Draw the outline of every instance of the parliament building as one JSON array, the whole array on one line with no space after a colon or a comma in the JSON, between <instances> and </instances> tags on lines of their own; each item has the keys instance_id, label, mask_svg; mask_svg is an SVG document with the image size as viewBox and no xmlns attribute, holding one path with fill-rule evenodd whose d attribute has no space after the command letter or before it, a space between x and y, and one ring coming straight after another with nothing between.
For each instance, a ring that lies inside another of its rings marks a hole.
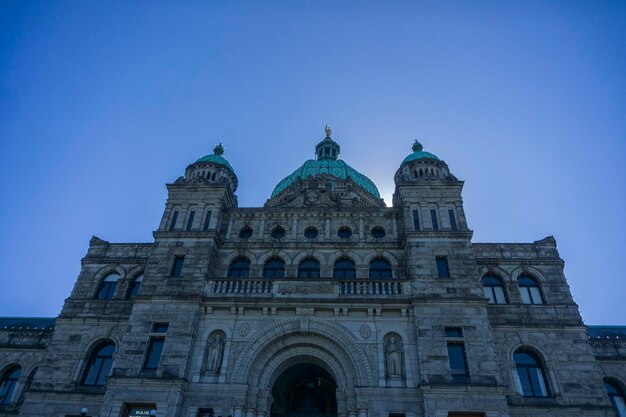
<instances>
[{"instance_id":1,"label":"parliament building","mask_svg":"<svg viewBox=\"0 0 626 417\"><path fill-rule=\"evenodd\" d=\"M0 417L64 417L68 416L131 417L152 415L169 417L626 417L626 327L585 326L569 288L554 237L523 243L475 243L462 206L463 183L440 157L425 151L416 140L409 156L399 155L392 205L386 207L374 182L339 158L340 148L327 127L325 138L315 146L315 156L277 184L263 207L238 208L237 197L238 178L221 145L188 166L183 175L170 184L164 211L151 243L112 243L94 236L81 263L81 272L58 318L0 318Z\"/></svg>"}]
</instances>

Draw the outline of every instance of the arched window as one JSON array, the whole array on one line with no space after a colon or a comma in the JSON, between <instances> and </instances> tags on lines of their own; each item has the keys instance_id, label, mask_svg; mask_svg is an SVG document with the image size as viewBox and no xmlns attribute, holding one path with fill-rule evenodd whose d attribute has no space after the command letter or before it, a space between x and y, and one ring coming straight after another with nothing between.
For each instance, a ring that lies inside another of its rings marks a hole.
<instances>
[{"instance_id":1,"label":"arched window","mask_svg":"<svg viewBox=\"0 0 626 417\"><path fill-rule=\"evenodd\" d=\"M336 261L334 265L333 276L335 278L341 279L346 278L356 278L356 272L355 263L351 259L345 258L341 258Z\"/></svg>"},{"instance_id":2,"label":"arched window","mask_svg":"<svg viewBox=\"0 0 626 417\"><path fill-rule=\"evenodd\" d=\"M320 265L318 261L312 258L308 258L300 262L298 269L298 278L320 278Z\"/></svg>"},{"instance_id":3,"label":"arched window","mask_svg":"<svg viewBox=\"0 0 626 417\"><path fill-rule=\"evenodd\" d=\"M285 276L285 264L283 260L276 257L277 258L272 258L267 261L264 266L263 273L263 277L268 278L275 278L273 277L279 278Z\"/></svg>"},{"instance_id":4,"label":"arched window","mask_svg":"<svg viewBox=\"0 0 626 417\"><path fill-rule=\"evenodd\" d=\"M523 274L518 277L518 282L520 290L521 299L524 304L543 304L544 302L541 294L540 287L536 279L531 276L527 274Z\"/></svg>"},{"instance_id":5,"label":"arched window","mask_svg":"<svg viewBox=\"0 0 626 417\"><path fill-rule=\"evenodd\" d=\"M132 299L134 299L138 293L140 287L143 280L143 273L141 273L134 278L129 288L127 298Z\"/></svg>"},{"instance_id":6,"label":"arched window","mask_svg":"<svg viewBox=\"0 0 626 417\"><path fill-rule=\"evenodd\" d=\"M108 341L98 345L94 350L93 350L89 359L80 385L87 386L104 386L111 369L113 353L115 352L115 343Z\"/></svg>"},{"instance_id":7,"label":"arched window","mask_svg":"<svg viewBox=\"0 0 626 417\"><path fill-rule=\"evenodd\" d=\"M250 271L250 261L246 258L241 257L234 260L231 264L228 271L228 277L238 278L241 277L249 277Z\"/></svg>"},{"instance_id":8,"label":"arched window","mask_svg":"<svg viewBox=\"0 0 626 417\"><path fill-rule=\"evenodd\" d=\"M22 376L22 370L20 366L16 365L8 368L2 375L0 382L0 405L5 405L11 402L18 379Z\"/></svg>"},{"instance_id":9,"label":"arched window","mask_svg":"<svg viewBox=\"0 0 626 417\"><path fill-rule=\"evenodd\" d=\"M369 279L388 278L392 278L392 271L390 263L386 260L382 258L376 258L370 262L369 269Z\"/></svg>"},{"instance_id":10,"label":"arched window","mask_svg":"<svg viewBox=\"0 0 626 417\"><path fill-rule=\"evenodd\" d=\"M545 374L543 367L539 358L534 353L520 348L514 355L514 360L516 368L518 388L522 395L526 397L547 397L549 394L548 387L546 383Z\"/></svg>"},{"instance_id":11,"label":"arched window","mask_svg":"<svg viewBox=\"0 0 626 417\"><path fill-rule=\"evenodd\" d=\"M488 300L488 304L506 304L507 302L503 283L498 277L492 274L486 274L482 279L484 295Z\"/></svg>"},{"instance_id":12,"label":"arched window","mask_svg":"<svg viewBox=\"0 0 626 417\"><path fill-rule=\"evenodd\" d=\"M618 417L626 417L626 403L623 391L619 385L613 381L605 380L605 388Z\"/></svg>"},{"instance_id":13,"label":"arched window","mask_svg":"<svg viewBox=\"0 0 626 417\"><path fill-rule=\"evenodd\" d=\"M102 281L97 294L96 298L100 300L109 300L113 298L120 276L119 274L113 273L106 276Z\"/></svg>"},{"instance_id":14,"label":"arched window","mask_svg":"<svg viewBox=\"0 0 626 417\"><path fill-rule=\"evenodd\" d=\"M20 395L20 399L18 400L18 404L19 404L23 403L25 394L30 388L34 379L36 373L38 369L38 367L36 367L30 372Z\"/></svg>"}]
</instances>

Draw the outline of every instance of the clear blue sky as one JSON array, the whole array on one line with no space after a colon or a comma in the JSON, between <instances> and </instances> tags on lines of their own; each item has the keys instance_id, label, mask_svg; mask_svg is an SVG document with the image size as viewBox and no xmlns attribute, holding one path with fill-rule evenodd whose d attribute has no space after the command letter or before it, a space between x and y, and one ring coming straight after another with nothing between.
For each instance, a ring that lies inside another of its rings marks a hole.
<instances>
[{"instance_id":1,"label":"clear blue sky","mask_svg":"<svg viewBox=\"0 0 626 417\"><path fill-rule=\"evenodd\" d=\"M623 266L626 250L626 1L513 2L481 1L372 2L354 1L44 2L6 0L0 3L0 256L1 269L0 316L55 316L75 281L92 234L113 242L151 242L166 200L165 184L182 175L187 164L207 153L221 140L240 180L240 206L261 206L279 180L310 158L327 122L342 147L342 158L376 182L389 206L394 173L415 138L447 162L455 175L466 181L464 196L467 217L476 242L530 242L554 234L566 264L566 275L587 324L626 324L626 276Z\"/></svg>"}]
</instances>

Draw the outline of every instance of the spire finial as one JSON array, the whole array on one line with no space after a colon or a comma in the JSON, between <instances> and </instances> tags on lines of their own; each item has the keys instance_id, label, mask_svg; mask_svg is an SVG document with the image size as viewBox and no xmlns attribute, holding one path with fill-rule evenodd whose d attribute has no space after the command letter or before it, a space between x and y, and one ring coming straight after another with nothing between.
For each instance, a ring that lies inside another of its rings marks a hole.
<instances>
[{"instance_id":1,"label":"spire finial","mask_svg":"<svg viewBox=\"0 0 626 417\"><path fill-rule=\"evenodd\" d=\"M326 124L325 130L326 136L326 137L330 138L332 134L332 131L330 127Z\"/></svg>"},{"instance_id":2,"label":"spire finial","mask_svg":"<svg viewBox=\"0 0 626 417\"><path fill-rule=\"evenodd\" d=\"M219 144L215 146L213 150L214 154L218 156L222 156L224 153L224 148L221 142Z\"/></svg>"},{"instance_id":3,"label":"spire finial","mask_svg":"<svg viewBox=\"0 0 626 417\"><path fill-rule=\"evenodd\" d=\"M423 149L423 147L421 143L416 139L413 144L412 147L413 152L421 152Z\"/></svg>"}]
</instances>

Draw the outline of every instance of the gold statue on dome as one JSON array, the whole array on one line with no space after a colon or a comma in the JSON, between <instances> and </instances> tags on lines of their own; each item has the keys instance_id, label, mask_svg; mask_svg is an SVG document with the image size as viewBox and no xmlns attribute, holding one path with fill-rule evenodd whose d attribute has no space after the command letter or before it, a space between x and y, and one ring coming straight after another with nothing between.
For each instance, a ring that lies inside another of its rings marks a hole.
<instances>
[{"instance_id":1,"label":"gold statue on dome","mask_svg":"<svg viewBox=\"0 0 626 417\"><path fill-rule=\"evenodd\" d=\"M330 137L331 136L332 132L331 128L327 125L326 125L325 129L326 137Z\"/></svg>"}]
</instances>

